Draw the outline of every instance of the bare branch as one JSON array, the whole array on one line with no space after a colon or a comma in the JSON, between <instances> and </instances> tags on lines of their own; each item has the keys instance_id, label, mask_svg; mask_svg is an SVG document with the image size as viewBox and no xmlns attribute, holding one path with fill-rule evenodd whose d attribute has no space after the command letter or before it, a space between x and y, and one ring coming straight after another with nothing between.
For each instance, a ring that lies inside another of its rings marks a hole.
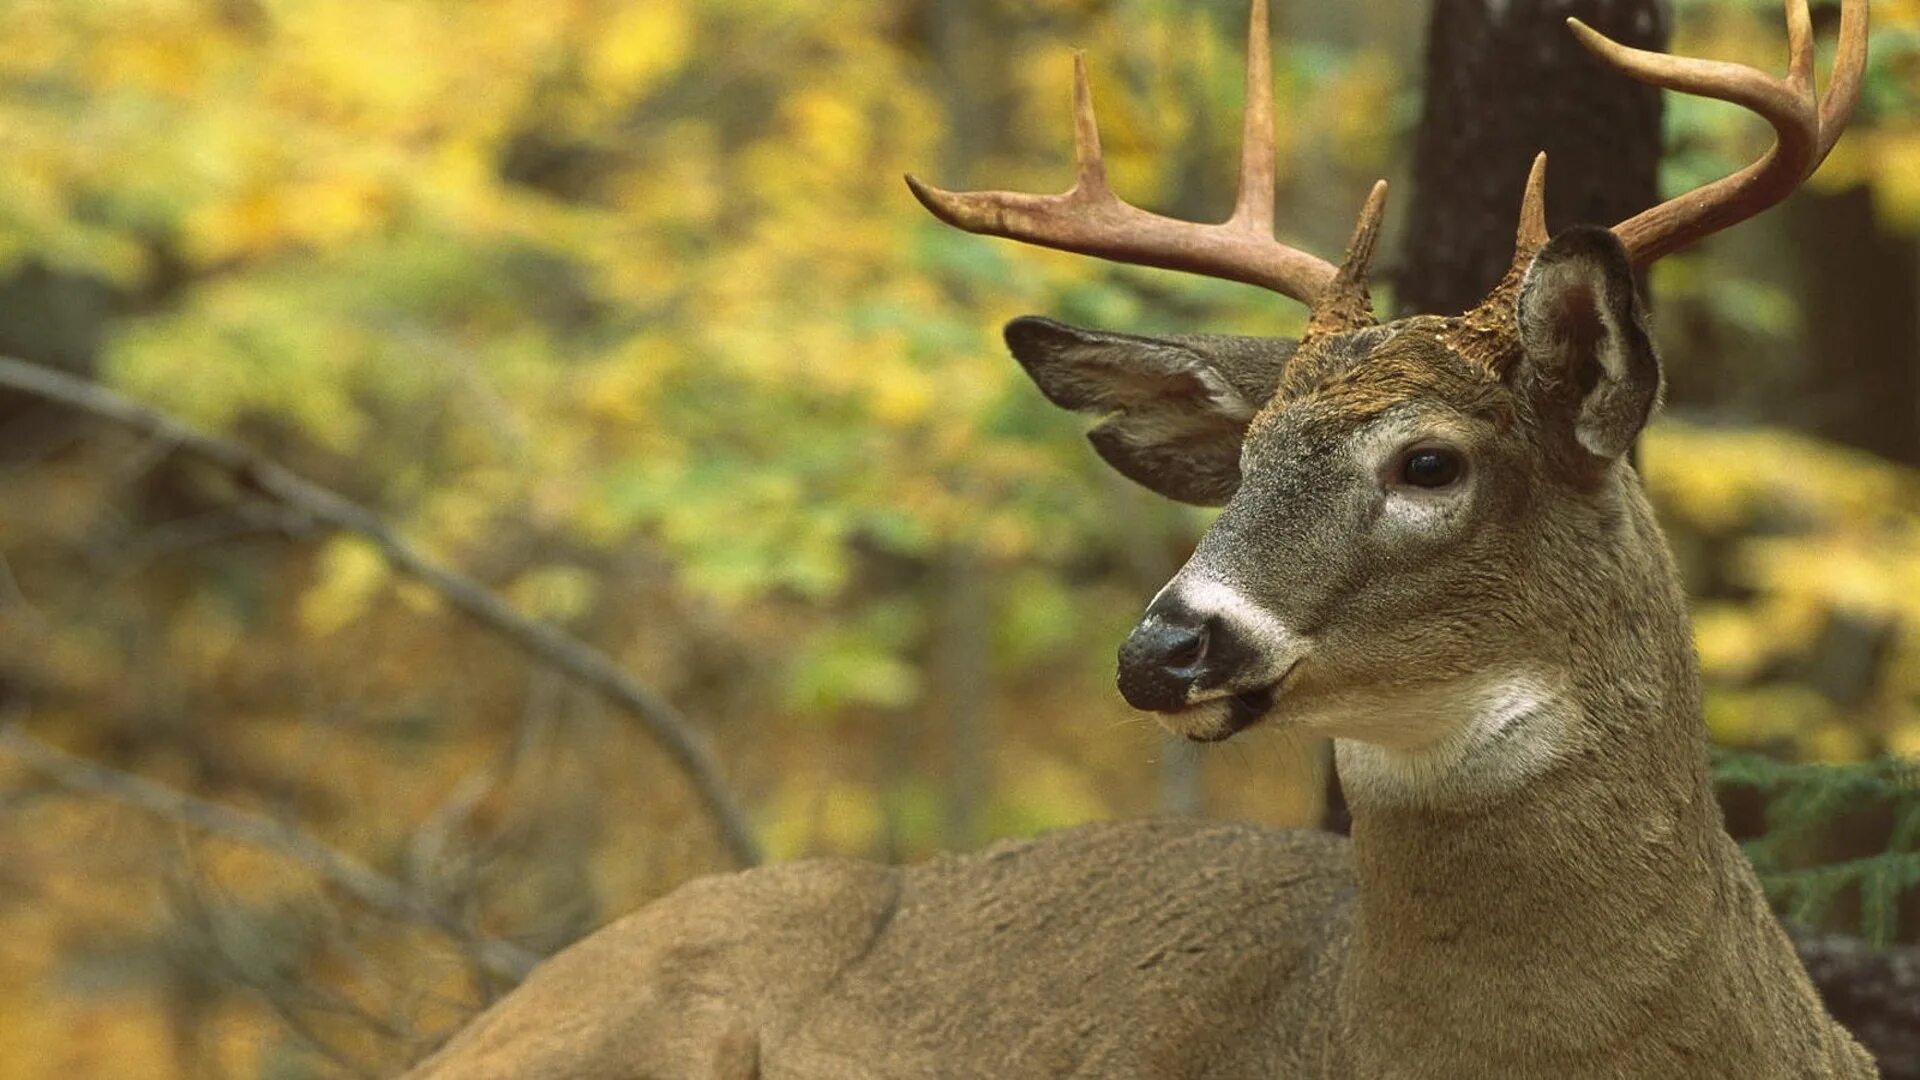
<instances>
[{"instance_id":1,"label":"bare branch","mask_svg":"<svg viewBox=\"0 0 1920 1080\"><path fill-rule=\"evenodd\" d=\"M70 790L92 795L219 837L271 852L301 865L370 908L397 917L430 925L472 949L491 972L516 981L525 977L539 961L535 955L510 943L483 938L448 914L421 902L411 891L362 862L289 825L258 814L210 802L151 781L66 753L27 734L15 720L0 720L0 747L18 756L30 769Z\"/></svg>"},{"instance_id":2,"label":"bare branch","mask_svg":"<svg viewBox=\"0 0 1920 1080\"><path fill-rule=\"evenodd\" d=\"M739 805L723 781L717 763L691 724L666 700L634 678L602 652L548 624L523 616L480 582L432 560L409 545L380 516L329 489L317 485L231 441L201 432L149 407L87 381L23 361L0 356L0 385L118 423L233 472L241 482L321 524L361 535L375 545L395 569L429 586L462 613L550 666L589 687L636 720L686 775L697 796L718 824L725 846L736 863L751 867L762 860L760 848Z\"/></svg>"}]
</instances>

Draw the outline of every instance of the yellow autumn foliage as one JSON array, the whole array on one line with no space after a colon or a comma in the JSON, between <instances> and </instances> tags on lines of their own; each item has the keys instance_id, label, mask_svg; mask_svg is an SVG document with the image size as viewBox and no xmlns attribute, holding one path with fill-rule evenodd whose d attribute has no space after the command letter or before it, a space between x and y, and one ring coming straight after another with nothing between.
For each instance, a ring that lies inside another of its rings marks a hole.
<instances>
[{"instance_id":1,"label":"yellow autumn foliage","mask_svg":"<svg viewBox=\"0 0 1920 1080\"><path fill-rule=\"evenodd\" d=\"M1162 784L1159 742L1111 693L1112 647L1205 521L1118 481L1004 355L994 328L1029 310L1135 332L1298 333L1301 313L1255 290L1005 245L940 228L908 197L899 176L1047 191L1071 182L1071 49L1087 48L1113 186L1145 206L1224 217L1240 108L1239 16L1209 5L1063 0L916 7L869 0L15 0L0 9L0 289L21 290L5 348L91 369L107 385L284 462L380 512L408 542L587 640L683 709L715 747L769 851L918 857L943 846L1157 808ZM317 535L249 490L150 444L67 428L0 481L0 684L31 687L33 730L91 759L303 828L501 938L544 952L721 862L712 830L673 767L624 716L463 620L361 538ZM45 790L0 755L0 1077L324 1076L392 1072L497 990L445 934L365 912L287 861ZM1647 437L1643 471L1702 595L1696 626L1715 737L1823 760L1920 751L1920 484L1910 471L1785 432L1671 423ZM1338 251L1366 185L1396 164L1415 66L1408 46L1288 35L1277 43L1283 233L1311 250ZM1817 179L1830 189L1868 183L1887 223L1920 228L1920 122L1909 108L1920 0L1879 0L1875 102ZM1314 813L1312 764L1276 741L1206 763L1213 811L1288 822ZM1771 65L1780 51L1772 6L1695 2L1682 11L1682 47ZM1686 169L1748 153L1766 134L1745 116L1676 108ZM1695 301L1744 278L1743 256L1712 252L1662 267L1659 289ZM969 733L979 737L973 820L955 807ZM1383 0L1365 0L1361 26L1405 16Z\"/></svg>"}]
</instances>

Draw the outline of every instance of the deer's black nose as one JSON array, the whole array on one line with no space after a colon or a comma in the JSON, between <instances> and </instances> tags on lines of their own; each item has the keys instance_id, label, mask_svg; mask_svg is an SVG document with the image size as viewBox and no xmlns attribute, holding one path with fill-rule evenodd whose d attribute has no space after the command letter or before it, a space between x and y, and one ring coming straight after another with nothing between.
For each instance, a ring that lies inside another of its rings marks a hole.
<instances>
[{"instance_id":1,"label":"deer's black nose","mask_svg":"<svg viewBox=\"0 0 1920 1080\"><path fill-rule=\"evenodd\" d=\"M1118 686L1124 698L1135 708L1152 711L1174 711L1187 705L1190 691L1205 675L1217 630L1212 620L1193 613L1169 596L1157 601L1127 638L1119 653Z\"/></svg>"}]
</instances>

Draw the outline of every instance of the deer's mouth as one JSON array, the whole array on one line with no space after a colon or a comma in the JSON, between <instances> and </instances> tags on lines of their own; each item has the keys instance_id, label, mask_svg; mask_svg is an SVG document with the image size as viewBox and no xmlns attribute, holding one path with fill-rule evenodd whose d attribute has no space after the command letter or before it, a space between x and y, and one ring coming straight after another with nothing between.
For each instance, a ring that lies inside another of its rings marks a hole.
<instances>
[{"instance_id":1,"label":"deer's mouth","mask_svg":"<svg viewBox=\"0 0 1920 1080\"><path fill-rule=\"evenodd\" d=\"M1265 719L1272 711L1277 697L1284 689L1297 668L1297 661L1277 679L1268 685L1211 701L1172 713L1162 714L1161 723L1190 741L1198 743L1215 743L1224 741Z\"/></svg>"},{"instance_id":2,"label":"deer's mouth","mask_svg":"<svg viewBox=\"0 0 1920 1080\"><path fill-rule=\"evenodd\" d=\"M1241 693L1225 699L1225 720L1207 732L1189 732L1184 736L1191 741L1202 743L1222 742L1263 719L1272 707L1277 685Z\"/></svg>"}]
</instances>

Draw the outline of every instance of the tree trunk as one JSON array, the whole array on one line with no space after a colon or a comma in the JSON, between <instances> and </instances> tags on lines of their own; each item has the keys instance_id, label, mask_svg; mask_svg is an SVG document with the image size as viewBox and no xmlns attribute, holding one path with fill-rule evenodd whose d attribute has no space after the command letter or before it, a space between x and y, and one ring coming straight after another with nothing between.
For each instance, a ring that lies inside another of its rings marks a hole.
<instances>
[{"instance_id":1,"label":"tree trunk","mask_svg":"<svg viewBox=\"0 0 1920 1080\"><path fill-rule=\"evenodd\" d=\"M1625 45L1664 50L1670 23L1660 0L1435 0L1429 32L1422 116L1413 166L1413 199L1396 293L1402 314L1463 312L1484 297L1510 265L1519 204L1530 161L1542 149L1549 157L1547 206L1550 229L1581 223L1611 225L1655 203L1661 140L1660 94L1597 64L1569 33L1564 20L1573 15Z\"/></svg>"},{"instance_id":2,"label":"tree trunk","mask_svg":"<svg viewBox=\"0 0 1920 1080\"><path fill-rule=\"evenodd\" d=\"M991 684L992 580L980 554L967 545L953 548L944 564L942 619L936 644L936 659L943 700L946 706L947 762L948 767L946 841L948 848L969 851L983 839L983 804L993 787L989 722Z\"/></svg>"},{"instance_id":3,"label":"tree trunk","mask_svg":"<svg viewBox=\"0 0 1920 1080\"><path fill-rule=\"evenodd\" d=\"M1782 396L1781 406L1800 414L1789 421L1823 436L1909 465L1920 464L1920 319L1915 313L1920 294L1920 250L1912 239L1881 228L1869 188L1858 187L1834 194L1802 191L1788 205L1797 272L1793 285L1803 300L1808 361L1798 379L1797 392Z\"/></svg>"}]
</instances>

